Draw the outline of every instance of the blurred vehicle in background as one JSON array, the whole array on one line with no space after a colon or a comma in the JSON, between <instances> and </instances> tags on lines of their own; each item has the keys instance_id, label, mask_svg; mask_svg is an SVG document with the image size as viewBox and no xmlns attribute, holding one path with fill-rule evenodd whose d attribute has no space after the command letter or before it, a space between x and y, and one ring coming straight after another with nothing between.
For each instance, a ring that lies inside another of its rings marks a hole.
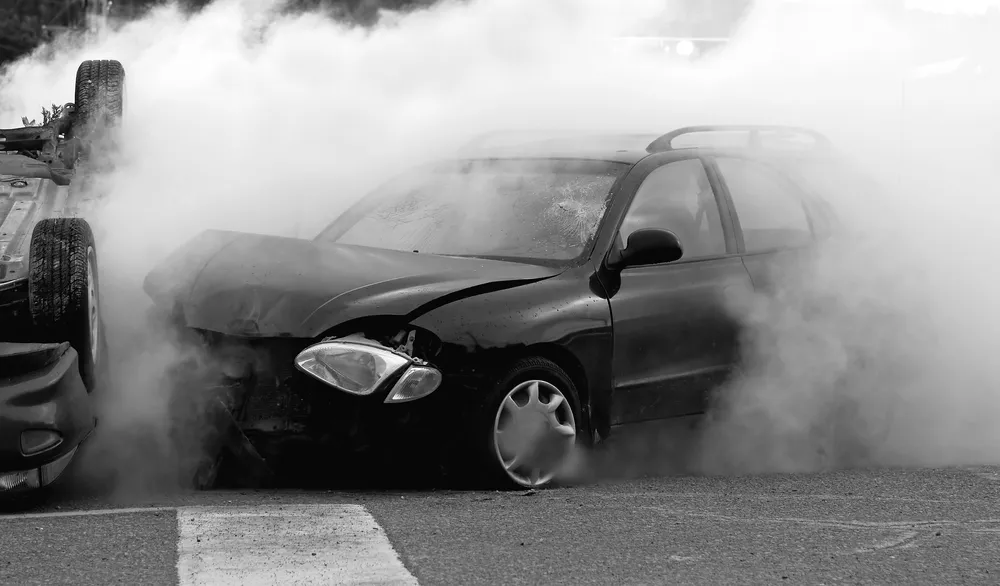
<instances>
[{"instance_id":1,"label":"blurred vehicle in background","mask_svg":"<svg viewBox=\"0 0 1000 586\"><path fill-rule=\"evenodd\" d=\"M908 77L916 81L929 80L957 83L993 78L1000 72L1000 7L992 6L980 13L966 13L944 14L922 10L910 10L907 14L906 26L910 40L911 71Z\"/></svg>"},{"instance_id":2,"label":"blurred vehicle in background","mask_svg":"<svg viewBox=\"0 0 1000 586\"><path fill-rule=\"evenodd\" d=\"M688 61L710 55L726 45L753 4L753 0L664 0L660 17L647 20L629 34L615 38L617 48L626 52L659 53L666 59Z\"/></svg>"}]
</instances>

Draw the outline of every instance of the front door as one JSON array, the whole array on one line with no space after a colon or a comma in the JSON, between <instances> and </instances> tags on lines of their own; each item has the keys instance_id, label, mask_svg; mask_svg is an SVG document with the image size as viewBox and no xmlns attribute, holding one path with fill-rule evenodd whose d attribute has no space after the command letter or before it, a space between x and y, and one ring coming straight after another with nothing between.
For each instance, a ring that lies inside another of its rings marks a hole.
<instances>
[{"instance_id":1,"label":"front door","mask_svg":"<svg viewBox=\"0 0 1000 586\"><path fill-rule=\"evenodd\" d=\"M661 228L677 234L685 254L673 263L627 267L620 272L620 286L610 298L614 332L614 364L615 390L612 411L612 425L623 424L703 412L709 392L728 377L737 358L739 326L727 310L727 298L752 291L751 279L738 253L726 203L718 197L701 159L693 154L649 169L624 217L619 232L622 244L638 228Z\"/></svg>"}]
</instances>

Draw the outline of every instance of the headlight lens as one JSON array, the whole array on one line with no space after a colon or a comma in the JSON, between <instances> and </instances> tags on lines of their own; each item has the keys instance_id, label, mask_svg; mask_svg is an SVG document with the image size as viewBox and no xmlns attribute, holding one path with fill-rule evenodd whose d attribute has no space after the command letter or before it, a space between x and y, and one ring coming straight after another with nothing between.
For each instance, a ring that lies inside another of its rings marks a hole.
<instances>
[{"instance_id":1,"label":"headlight lens","mask_svg":"<svg viewBox=\"0 0 1000 586\"><path fill-rule=\"evenodd\" d=\"M341 341L331 341L317 344L303 350L295 359L296 366L304 372L342 391L357 395L371 395L384 380L410 364L411 360L387 349L360 343Z\"/></svg>"},{"instance_id":2,"label":"headlight lens","mask_svg":"<svg viewBox=\"0 0 1000 586\"><path fill-rule=\"evenodd\" d=\"M412 366L399 380L385 399L384 403L401 403L416 400L428 395L438 388L442 380L442 374L436 369L425 366Z\"/></svg>"}]
</instances>

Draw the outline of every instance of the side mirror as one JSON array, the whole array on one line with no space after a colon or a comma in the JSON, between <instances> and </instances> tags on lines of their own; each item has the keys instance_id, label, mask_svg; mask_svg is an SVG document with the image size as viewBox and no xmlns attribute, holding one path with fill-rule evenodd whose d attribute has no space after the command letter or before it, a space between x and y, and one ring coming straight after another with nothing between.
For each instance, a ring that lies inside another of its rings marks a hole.
<instances>
[{"instance_id":1,"label":"side mirror","mask_svg":"<svg viewBox=\"0 0 1000 586\"><path fill-rule=\"evenodd\" d=\"M607 265L612 269L619 270L629 266L667 263L675 261L681 258L683 254L683 249L676 235L670 231L650 228L637 230L629 235L625 248L615 252L609 257Z\"/></svg>"}]
</instances>

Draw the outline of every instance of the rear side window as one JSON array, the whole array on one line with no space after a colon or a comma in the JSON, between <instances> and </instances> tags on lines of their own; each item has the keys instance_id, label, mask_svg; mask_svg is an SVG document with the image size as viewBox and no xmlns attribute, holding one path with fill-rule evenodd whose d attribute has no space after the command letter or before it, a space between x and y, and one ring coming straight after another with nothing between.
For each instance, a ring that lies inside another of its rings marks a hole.
<instances>
[{"instance_id":1,"label":"rear side window","mask_svg":"<svg viewBox=\"0 0 1000 586\"><path fill-rule=\"evenodd\" d=\"M778 172L759 162L733 157L717 157L716 162L730 193L743 235L746 252L750 253L804 246L812 242L813 236L809 219L799 194L792 183Z\"/></svg>"}]
</instances>

